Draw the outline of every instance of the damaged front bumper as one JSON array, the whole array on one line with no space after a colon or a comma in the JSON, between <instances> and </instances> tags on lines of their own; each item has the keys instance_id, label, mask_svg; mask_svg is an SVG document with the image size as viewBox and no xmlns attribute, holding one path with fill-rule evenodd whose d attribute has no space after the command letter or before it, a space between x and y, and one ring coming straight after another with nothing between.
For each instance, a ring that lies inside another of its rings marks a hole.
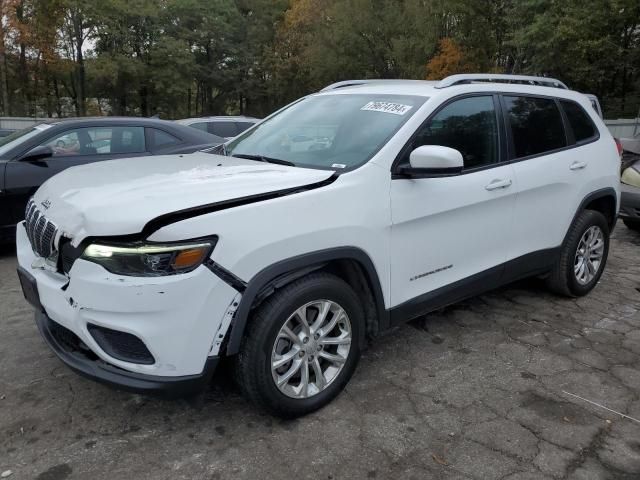
<instances>
[{"instance_id":1,"label":"damaged front bumper","mask_svg":"<svg viewBox=\"0 0 640 480\"><path fill-rule=\"evenodd\" d=\"M149 393L164 394L170 396L181 396L199 392L204 389L211 379L219 361L218 357L207 357L202 373L195 375L173 377L149 375L130 372L113 366L97 358L81 341L74 333L50 319L44 311L36 311L35 316L36 323L43 338L59 359L75 372L83 376L118 389L140 393Z\"/></svg>"},{"instance_id":2,"label":"damaged front bumper","mask_svg":"<svg viewBox=\"0 0 640 480\"><path fill-rule=\"evenodd\" d=\"M23 225L18 225L16 240L20 275L26 297L29 289L25 284L32 283L31 303L36 306L36 321L43 338L60 359L76 372L101 382L129 390L144 391L186 391L199 388L209 380L218 361L223 340L240 294L203 265L188 273L163 277L129 277L112 274L97 264L78 259L67 276L44 268L32 250Z\"/></svg>"}]
</instances>

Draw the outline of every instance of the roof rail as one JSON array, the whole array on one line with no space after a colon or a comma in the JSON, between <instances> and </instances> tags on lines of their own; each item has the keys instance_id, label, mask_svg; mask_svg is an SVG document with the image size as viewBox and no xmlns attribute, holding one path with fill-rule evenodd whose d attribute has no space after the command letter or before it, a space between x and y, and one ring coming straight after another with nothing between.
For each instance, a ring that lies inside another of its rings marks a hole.
<instances>
[{"instance_id":1,"label":"roof rail","mask_svg":"<svg viewBox=\"0 0 640 480\"><path fill-rule=\"evenodd\" d=\"M444 88L456 85L477 82L517 83L544 86L557 88L568 89L567 85L557 79L545 77L520 75L500 74L458 74L449 76L437 83L434 88Z\"/></svg>"},{"instance_id":2,"label":"roof rail","mask_svg":"<svg viewBox=\"0 0 640 480\"><path fill-rule=\"evenodd\" d=\"M348 80L336 82L327 86L320 90L321 92L331 90L337 89L345 87L354 86L375 82L377 80Z\"/></svg>"},{"instance_id":3,"label":"roof rail","mask_svg":"<svg viewBox=\"0 0 640 480\"><path fill-rule=\"evenodd\" d=\"M319 91L322 92L347 87L369 84L403 84L410 83L426 85L434 85L438 82L433 81L423 80L399 79L358 79L354 80L349 80L341 81L328 85Z\"/></svg>"}]
</instances>

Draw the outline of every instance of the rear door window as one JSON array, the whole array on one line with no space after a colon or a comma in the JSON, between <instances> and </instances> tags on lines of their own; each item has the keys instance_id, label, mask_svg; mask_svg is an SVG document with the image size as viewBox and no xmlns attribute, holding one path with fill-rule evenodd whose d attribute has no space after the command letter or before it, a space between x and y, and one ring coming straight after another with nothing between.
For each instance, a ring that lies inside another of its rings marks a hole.
<instances>
[{"instance_id":1,"label":"rear door window","mask_svg":"<svg viewBox=\"0 0 640 480\"><path fill-rule=\"evenodd\" d=\"M115 126L113 127L93 127L72 129L48 140L43 145L51 147L55 156L95 155L114 154L144 153L146 148L143 127L131 126Z\"/></svg>"},{"instance_id":2,"label":"rear door window","mask_svg":"<svg viewBox=\"0 0 640 480\"><path fill-rule=\"evenodd\" d=\"M235 137L239 132L236 126L235 122L225 121L220 122L209 122L209 132L215 135L222 137Z\"/></svg>"},{"instance_id":3,"label":"rear door window","mask_svg":"<svg viewBox=\"0 0 640 480\"><path fill-rule=\"evenodd\" d=\"M570 126L572 130L575 141L579 142L590 139L596 136L597 131L591 119L581 106L575 102L567 100L561 100L560 102L568 120Z\"/></svg>"},{"instance_id":4,"label":"rear door window","mask_svg":"<svg viewBox=\"0 0 640 480\"><path fill-rule=\"evenodd\" d=\"M515 157L519 158L541 154L567 146L567 142L561 114L554 99L537 97L519 96L504 96L508 119L511 129L515 152Z\"/></svg>"}]
</instances>

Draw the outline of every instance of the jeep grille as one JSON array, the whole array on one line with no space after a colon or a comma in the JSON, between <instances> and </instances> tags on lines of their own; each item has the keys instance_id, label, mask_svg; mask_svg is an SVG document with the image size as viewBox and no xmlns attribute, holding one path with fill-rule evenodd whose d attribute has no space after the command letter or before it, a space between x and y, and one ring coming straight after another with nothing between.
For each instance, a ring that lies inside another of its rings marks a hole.
<instances>
[{"instance_id":1,"label":"jeep grille","mask_svg":"<svg viewBox=\"0 0 640 480\"><path fill-rule=\"evenodd\" d=\"M36 206L32 198L27 205L25 215L25 229L33 250L38 256L45 258L51 258L56 252L56 248L55 243L58 229L55 224L48 220Z\"/></svg>"}]
</instances>

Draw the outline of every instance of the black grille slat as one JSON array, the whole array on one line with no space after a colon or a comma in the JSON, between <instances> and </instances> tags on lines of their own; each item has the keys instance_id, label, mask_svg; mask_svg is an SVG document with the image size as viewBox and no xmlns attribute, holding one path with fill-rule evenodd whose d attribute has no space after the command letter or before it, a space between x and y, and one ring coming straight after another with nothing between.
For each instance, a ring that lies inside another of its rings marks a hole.
<instances>
[{"instance_id":1,"label":"black grille slat","mask_svg":"<svg viewBox=\"0 0 640 480\"><path fill-rule=\"evenodd\" d=\"M47 220L43 215L40 215L37 222L35 226L35 237L34 239L36 243L36 250L41 257L46 257L44 253L43 239L43 235Z\"/></svg>"},{"instance_id":2,"label":"black grille slat","mask_svg":"<svg viewBox=\"0 0 640 480\"><path fill-rule=\"evenodd\" d=\"M56 230L55 226L51 222L47 221L44 230L42 234L42 246L43 256L47 258L51 256L54 252L53 246L55 238Z\"/></svg>"},{"instance_id":3,"label":"black grille slat","mask_svg":"<svg viewBox=\"0 0 640 480\"><path fill-rule=\"evenodd\" d=\"M45 258L49 258L56 253L56 246L55 246L57 231L57 226L47 219L40 210L36 206L32 198L28 203L25 213L25 228L27 236L31 244L33 251L39 256Z\"/></svg>"}]
</instances>

